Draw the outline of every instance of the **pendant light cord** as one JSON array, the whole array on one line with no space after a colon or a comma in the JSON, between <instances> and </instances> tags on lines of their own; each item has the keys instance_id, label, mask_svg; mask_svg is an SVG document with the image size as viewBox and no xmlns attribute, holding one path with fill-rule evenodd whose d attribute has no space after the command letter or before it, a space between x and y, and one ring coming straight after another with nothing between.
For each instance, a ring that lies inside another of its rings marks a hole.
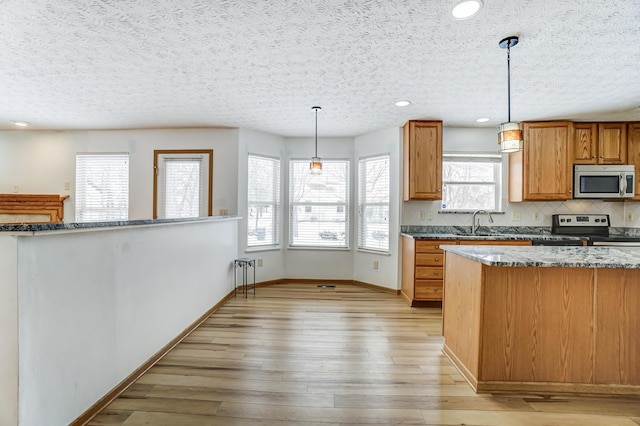
<instances>
[{"instance_id":1,"label":"pendant light cord","mask_svg":"<svg viewBox=\"0 0 640 426\"><path fill-rule=\"evenodd\" d=\"M317 147L318 139L317 141L318 135L318 108L314 108L315 110L315 157L317 157Z\"/></svg>"},{"instance_id":2,"label":"pendant light cord","mask_svg":"<svg viewBox=\"0 0 640 426\"><path fill-rule=\"evenodd\" d=\"M508 79L508 122L511 122L510 111L510 52L511 42L509 39L507 46L507 59Z\"/></svg>"}]
</instances>

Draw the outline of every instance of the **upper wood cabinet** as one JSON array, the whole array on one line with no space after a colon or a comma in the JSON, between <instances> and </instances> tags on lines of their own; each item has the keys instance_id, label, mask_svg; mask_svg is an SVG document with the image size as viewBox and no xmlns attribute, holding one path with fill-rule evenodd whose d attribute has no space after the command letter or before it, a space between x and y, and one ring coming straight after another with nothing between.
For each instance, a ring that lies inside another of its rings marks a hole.
<instances>
[{"instance_id":1,"label":"upper wood cabinet","mask_svg":"<svg viewBox=\"0 0 640 426\"><path fill-rule=\"evenodd\" d=\"M572 165L574 134L573 122L523 122L524 142L523 151L509 154L509 201L515 202L524 201L559 201L572 199Z\"/></svg>"},{"instance_id":2,"label":"upper wood cabinet","mask_svg":"<svg viewBox=\"0 0 640 426\"><path fill-rule=\"evenodd\" d=\"M404 125L403 148L404 167L403 172L403 200L442 200L442 121L409 121Z\"/></svg>"},{"instance_id":3,"label":"upper wood cabinet","mask_svg":"<svg viewBox=\"0 0 640 426\"><path fill-rule=\"evenodd\" d=\"M627 123L574 123L573 164L625 164L627 157Z\"/></svg>"},{"instance_id":4,"label":"upper wood cabinet","mask_svg":"<svg viewBox=\"0 0 640 426\"><path fill-rule=\"evenodd\" d=\"M630 165L635 165L636 176L635 189L635 196L630 200L635 201L640 201L640 183L637 178L640 176L640 122L636 123L629 123L628 128L628 160Z\"/></svg>"}]
</instances>

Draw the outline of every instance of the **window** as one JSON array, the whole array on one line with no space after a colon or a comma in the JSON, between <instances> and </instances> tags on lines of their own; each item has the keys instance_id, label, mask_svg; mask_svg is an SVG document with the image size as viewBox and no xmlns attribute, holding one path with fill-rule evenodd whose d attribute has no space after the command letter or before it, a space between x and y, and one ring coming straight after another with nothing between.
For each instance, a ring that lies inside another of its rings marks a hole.
<instances>
[{"instance_id":1,"label":"window","mask_svg":"<svg viewBox=\"0 0 640 426\"><path fill-rule=\"evenodd\" d=\"M347 248L349 244L348 226L349 198L349 160L323 160L323 169L321 175L311 175L309 168L309 160L291 160L290 165L290 187L289 246L294 247L318 247Z\"/></svg>"},{"instance_id":2,"label":"window","mask_svg":"<svg viewBox=\"0 0 640 426\"><path fill-rule=\"evenodd\" d=\"M78 153L76 157L76 185L75 222L84 222L128 220L129 198L129 157L127 153L113 153L90 154Z\"/></svg>"},{"instance_id":3,"label":"window","mask_svg":"<svg viewBox=\"0 0 640 426\"><path fill-rule=\"evenodd\" d=\"M363 249L389 252L389 202L390 196L389 155L384 155L360 159L358 169L358 201L359 205L358 240L358 248Z\"/></svg>"},{"instance_id":4,"label":"window","mask_svg":"<svg viewBox=\"0 0 640 426\"><path fill-rule=\"evenodd\" d=\"M155 150L154 155L154 205L153 218L184 218L208 216L212 215L211 191L212 183L213 150L187 150L173 151Z\"/></svg>"},{"instance_id":5,"label":"window","mask_svg":"<svg viewBox=\"0 0 640 426\"><path fill-rule=\"evenodd\" d=\"M443 159L443 189L442 210L471 210L484 209L493 211L500 210L501 190L500 186L501 180L501 156L490 154L444 154Z\"/></svg>"},{"instance_id":6,"label":"window","mask_svg":"<svg viewBox=\"0 0 640 426\"><path fill-rule=\"evenodd\" d=\"M266 246L277 246L279 242L280 198L280 159L248 154L248 181L247 246L251 247Z\"/></svg>"}]
</instances>

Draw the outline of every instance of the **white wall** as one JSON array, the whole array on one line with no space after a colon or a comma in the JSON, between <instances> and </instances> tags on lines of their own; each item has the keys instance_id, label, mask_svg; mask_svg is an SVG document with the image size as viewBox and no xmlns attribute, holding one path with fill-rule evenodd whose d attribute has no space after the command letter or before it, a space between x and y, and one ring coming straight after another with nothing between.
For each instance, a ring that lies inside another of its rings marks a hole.
<instances>
[{"instance_id":1,"label":"white wall","mask_svg":"<svg viewBox=\"0 0 640 426\"><path fill-rule=\"evenodd\" d=\"M640 203L634 202L607 202L599 200L571 200L564 202L530 202L508 203L508 155L503 155L503 180L502 209L505 215L493 215L494 221L493 226L551 226L551 215L558 213L610 213L612 225L616 227L631 226L640 226ZM443 152L473 152L496 153L498 148L496 130L492 128L454 128L444 127L443 132ZM443 226L471 226L471 215L438 214L441 206L441 201L407 201L402 203L402 225ZM628 221L625 212L633 212L634 220ZM425 220L420 220L420 211L425 211ZM481 219L482 226L490 224L485 220ZM538 213L538 220L534 220L534 213Z\"/></svg>"},{"instance_id":2,"label":"white wall","mask_svg":"<svg viewBox=\"0 0 640 426\"><path fill-rule=\"evenodd\" d=\"M287 164L285 156L285 139L281 137L248 129L240 129L239 137L238 164L238 209L239 215L243 216L239 224L239 249L243 257L262 259L263 267L256 266L256 281L261 282L275 280L285 277L284 272L284 248L286 244L284 233L286 226L286 212L284 205L280 205L280 247L276 249L262 250L251 249L247 250L247 219L246 215L247 206L248 163L247 158L249 153L281 158L280 192L284 200L286 190L285 183L285 176L287 169Z\"/></svg>"},{"instance_id":3,"label":"white wall","mask_svg":"<svg viewBox=\"0 0 640 426\"><path fill-rule=\"evenodd\" d=\"M71 195L65 202L65 222L74 222L75 198L75 155L79 152L128 152L130 156L130 219L146 219L152 217L153 205L153 150L158 149L214 149L213 201L214 215L218 215L219 209L227 209L230 215L237 214L238 196L238 129L156 129L152 130L85 131L10 131L0 132L0 193L14 193L14 185L19 185L19 193L50 193ZM70 190L64 190L64 182L70 182Z\"/></svg>"},{"instance_id":4,"label":"white wall","mask_svg":"<svg viewBox=\"0 0 640 426\"><path fill-rule=\"evenodd\" d=\"M360 281L396 290L400 288L399 271L399 233L401 186L401 162L402 134L400 128L391 128L357 137L354 142L355 152L354 167L357 166L358 158L388 153L390 157L390 213L389 222L390 226L389 239L390 255L384 255L361 251L354 251L353 274L355 280ZM373 261L378 261L378 270L373 269ZM358 211L354 201L354 212ZM354 220L357 220L357 214L353 214Z\"/></svg>"},{"instance_id":5,"label":"white wall","mask_svg":"<svg viewBox=\"0 0 640 426\"><path fill-rule=\"evenodd\" d=\"M14 425L18 423L18 319L17 250L17 240L10 236L0 234L0 373L0 425Z\"/></svg>"},{"instance_id":6,"label":"white wall","mask_svg":"<svg viewBox=\"0 0 640 426\"><path fill-rule=\"evenodd\" d=\"M350 224L351 234L350 250L328 250L286 249L284 260L285 264L283 277L290 278L337 279L353 279L353 249L355 245L354 236L354 221ZM353 163L354 143L353 138L318 138L318 155L323 159L351 159L351 174L352 182L355 182L355 167ZM288 167L288 159L309 159L313 156L315 148L315 138L286 138L286 167ZM354 218L354 193L352 184L350 219ZM285 194L285 211L289 211L288 189ZM288 245L288 223L285 230L285 239L283 244ZM288 178L284 187L288 188Z\"/></svg>"},{"instance_id":7,"label":"white wall","mask_svg":"<svg viewBox=\"0 0 640 426\"><path fill-rule=\"evenodd\" d=\"M237 252L237 222L234 218L180 224L127 227L82 232L56 233L19 237L18 252L19 378L19 409L21 426L67 424L76 418L194 321L226 296L233 288L232 262Z\"/></svg>"}]
</instances>

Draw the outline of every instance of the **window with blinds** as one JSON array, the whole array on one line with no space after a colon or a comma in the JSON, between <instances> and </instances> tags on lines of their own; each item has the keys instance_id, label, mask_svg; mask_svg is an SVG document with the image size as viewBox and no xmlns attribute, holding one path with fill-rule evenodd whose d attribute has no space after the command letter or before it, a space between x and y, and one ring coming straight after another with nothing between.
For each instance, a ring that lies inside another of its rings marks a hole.
<instances>
[{"instance_id":1,"label":"window with blinds","mask_svg":"<svg viewBox=\"0 0 640 426\"><path fill-rule=\"evenodd\" d=\"M323 160L322 174L312 175L309 170L309 160L290 160L289 187L290 210L289 219L289 247L338 248L349 248L349 160Z\"/></svg>"},{"instance_id":2,"label":"window with blinds","mask_svg":"<svg viewBox=\"0 0 640 426\"><path fill-rule=\"evenodd\" d=\"M76 157L76 183L75 222L86 222L128 220L129 200L129 155L125 153L102 153L90 154L78 153Z\"/></svg>"},{"instance_id":3,"label":"window with blinds","mask_svg":"<svg viewBox=\"0 0 640 426\"><path fill-rule=\"evenodd\" d=\"M279 245L280 213L280 160L277 158L248 154L248 179L247 246L251 247L270 246L275 246Z\"/></svg>"},{"instance_id":4,"label":"window with blinds","mask_svg":"<svg viewBox=\"0 0 640 426\"><path fill-rule=\"evenodd\" d=\"M453 211L473 211L479 209L498 211L501 207L501 184L502 156L498 154L476 154L452 153L443 155L442 179L443 185L442 210Z\"/></svg>"},{"instance_id":5,"label":"window with blinds","mask_svg":"<svg viewBox=\"0 0 640 426\"><path fill-rule=\"evenodd\" d=\"M212 150L155 150L154 168L156 173L154 181L154 218L188 218L208 216L212 213L211 195L212 177Z\"/></svg>"},{"instance_id":6,"label":"window with blinds","mask_svg":"<svg viewBox=\"0 0 640 426\"><path fill-rule=\"evenodd\" d=\"M389 162L389 154L385 155L365 158L360 159L358 165L358 248L362 249L389 252L389 211L390 189Z\"/></svg>"}]
</instances>

